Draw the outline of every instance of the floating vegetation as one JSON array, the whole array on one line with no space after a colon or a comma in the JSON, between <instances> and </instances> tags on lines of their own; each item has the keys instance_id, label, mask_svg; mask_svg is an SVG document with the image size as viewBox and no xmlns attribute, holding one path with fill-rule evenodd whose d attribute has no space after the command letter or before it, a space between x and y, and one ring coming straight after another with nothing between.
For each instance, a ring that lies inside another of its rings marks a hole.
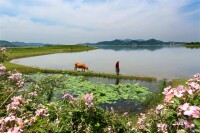
<instances>
[{"instance_id":1,"label":"floating vegetation","mask_svg":"<svg viewBox=\"0 0 200 133\"><path fill-rule=\"evenodd\" d=\"M71 94L75 97L80 97L88 93L93 93L96 103L97 104L102 104L104 103L111 104L115 103L120 100L129 100L127 101L133 100L137 100L141 102L145 102L147 95L151 93L146 87L140 86L138 84L134 84L126 83L116 85L112 84L103 84L105 83L97 84L93 83L86 80L85 80L83 76L73 76L62 74L45 74L47 75L41 74L34 74L32 75L27 75L30 81L37 81L37 86L39 86L43 84L48 84L48 85L45 90L47 91L45 92L52 92L54 97L52 98L55 99L61 99L62 95L66 93L70 93ZM40 88L44 88L45 87L38 87ZM47 95L48 99L49 101L49 95L48 97ZM45 94L43 90L43 94ZM52 90L53 88L53 91L49 91Z\"/></svg>"}]
</instances>

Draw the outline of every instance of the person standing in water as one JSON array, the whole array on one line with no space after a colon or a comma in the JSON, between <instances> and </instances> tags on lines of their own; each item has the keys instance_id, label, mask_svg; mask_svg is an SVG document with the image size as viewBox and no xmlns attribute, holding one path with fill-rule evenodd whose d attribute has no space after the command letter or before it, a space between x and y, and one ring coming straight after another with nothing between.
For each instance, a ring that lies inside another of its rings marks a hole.
<instances>
[{"instance_id":1,"label":"person standing in water","mask_svg":"<svg viewBox=\"0 0 200 133\"><path fill-rule=\"evenodd\" d=\"M119 61L118 59L115 65L116 73L118 76L120 71L119 65Z\"/></svg>"}]
</instances>

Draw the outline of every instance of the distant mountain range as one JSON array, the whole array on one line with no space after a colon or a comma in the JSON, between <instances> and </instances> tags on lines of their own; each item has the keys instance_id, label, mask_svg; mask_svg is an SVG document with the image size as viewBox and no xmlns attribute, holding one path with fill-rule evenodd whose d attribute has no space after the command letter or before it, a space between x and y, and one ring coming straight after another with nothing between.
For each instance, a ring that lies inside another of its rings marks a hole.
<instances>
[{"instance_id":1,"label":"distant mountain range","mask_svg":"<svg viewBox=\"0 0 200 133\"><path fill-rule=\"evenodd\" d=\"M0 40L0 47L19 47L34 46L48 46L55 45L55 44L41 43L32 43L18 42L11 42L3 40Z\"/></svg>"},{"instance_id":2,"label":"distant mountain range","mask_svg":"<svg viewBox=\"0 0 200 133\"><path fill-rule=\"evenodd\" d=\"M184 44L187 42L164 42L159 40L153 39L146 40L140 39L135 40L127 39L123 40L115 39L116 40L109 41L105 41L94 43L85 43L82 45L121 45L126 46L141 45L173 45L180 44Z\"/></svg>"},{"instance_id":3,"label":"distant mountain range","mask_svg":"<svg viewBox=\"0 0 200 133\"><path fill-rule=\"evenodd\" d=\"M159 40L153 39L146 40L142 39L133 40L131 39L125 39L123 40L117 39L110 41L105 41L94 43L84 43L80 45L106 45L113 46L117 45L126 46L148 45L173 45L180 44L184 44L187 42L164 42ZM19 47L36 46L47 46L56 45L56 44L40 43L33 43L17 42L11 42L3 40L0 40L0 47Z\"/></svg>"}]
</instances>

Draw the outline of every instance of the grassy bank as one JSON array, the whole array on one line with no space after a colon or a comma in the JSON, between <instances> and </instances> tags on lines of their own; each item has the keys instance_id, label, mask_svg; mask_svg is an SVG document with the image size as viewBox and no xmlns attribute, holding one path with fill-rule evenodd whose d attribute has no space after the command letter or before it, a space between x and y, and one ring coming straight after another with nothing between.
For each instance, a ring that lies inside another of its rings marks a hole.
<instances>
[{"instance_id":1,"label":"grassy bank","mask_svg":"<svg viewBox=\"0 0 200 133\"><path fill-rule=\"evenodd\" d=\"M61 70L45 69L41 69L41 68L25 66L12 63L8 62L4 62L6 63L2 63L5 67L6 65L7 70L11 71L11 70L15 69L21 72L22 73L26 74L31 73L39 73L37 72L45 73L57 73L68 74L78 76L76 75L89 76L99 77L112 78L129 79L139 80L150 81L155 81L158 79L151 77L134 76L120 75L118 76L114 74L99 73L91 72L72 71L68 70Z\"/></svg>"},{"instance_id":2,"label":"grassy bank","mask_svg":"<svg viewBox=\"0 0 200 133\"><path fill-rule=\"evenodd\" d=\"M179 86L180 85L186 86L186 81L189 79L184 78L182 79L172 79L174 80L170 81L170 84L169 82L170 86L174 87L174 88Z\"/></svg>"},{"instance_id":3,"label":"grassy bank","mask_svg":"<svg viewBox=\"0 0 200 133\"><path fill-rule=\"evenodd\" d=\"M8 60L16 59L17 58L28 57L32 56L43 55L57 53L74 52L78 52L90 50L97 49L93 47L89 47L80 45L56 45L54 46L50 46L36 47L32 47L16 48L8 48L7 52L8 56Z\"/></svg>"}]
</instances>

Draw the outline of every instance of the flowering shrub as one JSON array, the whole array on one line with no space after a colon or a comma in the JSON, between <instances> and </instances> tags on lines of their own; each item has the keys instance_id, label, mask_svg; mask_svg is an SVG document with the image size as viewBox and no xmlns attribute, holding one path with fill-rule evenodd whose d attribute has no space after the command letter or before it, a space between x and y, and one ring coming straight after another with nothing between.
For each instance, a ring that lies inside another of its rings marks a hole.
<instances>
[{"instance_id":1,"label":"flowering shrub","mask_svg":"<svg viewBox=\"0 0 200 133\"><path fill-rule=\"evenodd\" d=\"M200 98L199 100L200 94L200 74L196 74L193 79L189 79L186 84L188 85L187 87L181 86L176 87L178 88L173 88L170 86L164 89L163 94L165 95L164 100L162 106L161 104L156 107L156 110L150 110L148 113L148 117L143 114L141 114L142 117L138 119L137 127L137 131L142 132L160 132L164 133L171 132L200 132Z\"/></svg>"},{"instance_id":2,"label":"flowering shrub","mask_svg":"<svg viewBox=\"0 0 200 133\"><path fill-rule=\"evenodd\" d=\"M1 57L1 62L5 62L7 59L6 50L7 50L4 46L3 48L2 46L0 55Z\"/></svg>"}]
</instances>

